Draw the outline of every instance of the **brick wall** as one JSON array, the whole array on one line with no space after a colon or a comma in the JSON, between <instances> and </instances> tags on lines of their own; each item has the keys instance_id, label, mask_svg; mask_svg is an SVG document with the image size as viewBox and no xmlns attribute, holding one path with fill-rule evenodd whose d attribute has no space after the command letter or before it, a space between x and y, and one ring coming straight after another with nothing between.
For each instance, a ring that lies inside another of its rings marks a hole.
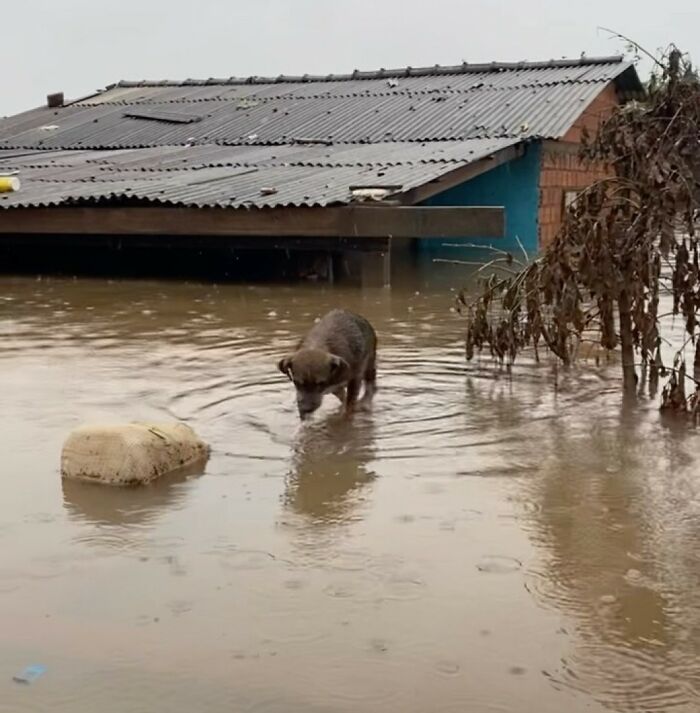
<instances>
[{"instance_id":1,"label":"brick wall","mask_svg":"<svg viewBox=\"0 0 700 713\"><path fill-rule=\"evenodd\" d=\"M620 103L614 86L612 83L607 85L579 117L563 138L564 142L570 142L579 143L581 139L582 130L585 126L591 134L595 133L601 121L608 117L614 108Z\"/></svg>"},{"instance_id":2,"label":"brick wall","mask_svg":"<svg viewBox=\"0 0 700 713\"><path fill-rule=\"evenodd\" d=\"M564 213L565 192L582 189L608 175L604 167L586 167L579 161L577 154L581 139L582 130L584 125L590 133L595 133L601 121L608 116L618 102L614 86L611 84L606 87L583 113L567 133L562 141L547 143L543 146L541 158L539 210L538 220L540 248L546 247L554 238L561 225Z\"/></svg>"},{"instance_id":3,"label":"brick wall","mask_svg":"<svg viewBox=\"0 0 700 713\"><path fill-rule=\"evenodd\" d=\"M567 191L580 190L605 177L607 173L603 167L592 168L583 166L577 156L578 144L557 144L555 148L543 148L541 160L539 220L539 240L541 248L545 247L552 241L560 227L564 213L564 198Z\"/></svg>"}]
</instances>

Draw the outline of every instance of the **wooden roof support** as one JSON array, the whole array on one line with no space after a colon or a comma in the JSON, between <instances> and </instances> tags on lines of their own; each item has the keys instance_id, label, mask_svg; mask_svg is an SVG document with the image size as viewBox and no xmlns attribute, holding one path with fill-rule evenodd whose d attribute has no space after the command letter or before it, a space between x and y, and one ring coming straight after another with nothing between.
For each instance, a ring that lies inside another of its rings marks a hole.
<instances>
[{"instance_id":1,"label":"wooden roof support","mask_svg":"<svg viewBox=\"0 0 700 713\"><path fill-rule=\"evenodd\" d=\"M0 210L0 242L3 234L162 236L258 236L367 239L393 237L400 238L502 238L506 227L503 207L441 207L373 205L315 208L233 209L170 207L69 207L25 208Z\"/></svg>"}]
</instances>

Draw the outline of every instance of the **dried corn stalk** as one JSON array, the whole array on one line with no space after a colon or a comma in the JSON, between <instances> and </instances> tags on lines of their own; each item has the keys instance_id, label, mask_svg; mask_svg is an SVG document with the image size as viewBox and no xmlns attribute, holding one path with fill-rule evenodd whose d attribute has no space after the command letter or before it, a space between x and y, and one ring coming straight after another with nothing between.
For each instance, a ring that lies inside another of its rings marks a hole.
<instances>
[{"instance_id":1,"label":"dried corn stalk","mask_svg":"<svg viewBox=\"0 0 700 713\"><path fill-rule=\"evenodd\" d=\"M476 298L463 292L458 299L459 310L467 317L466 350L467 360L487 349L499 362L512 363L524 348L546 348L565 364L571 363L582 336L595 329L605 350L620 347L624 392L635 394L644 381L655 391L660 376L670 378L661 398L663 407L695 413L700 410L697 387L700 376L700 351L696 357L694 375L686 374L683 355L679 353L672 368L664 368L660 355L659 296L667 288L673 296L673 313L682 316L688 336L686 346L698 344L698 311L700 307L700 250L694 224L697 206L700 169L700 81L688 60L674 47L658 63L644 101L622 105L603 123L595 137L584 136L580 159L607 167L609 176L584 190L569 209L559 234L539 258L514 272L505 269L482 280ZM693 393L686 398L686 381L693 383Z\"/></svg>"}]
</instances>

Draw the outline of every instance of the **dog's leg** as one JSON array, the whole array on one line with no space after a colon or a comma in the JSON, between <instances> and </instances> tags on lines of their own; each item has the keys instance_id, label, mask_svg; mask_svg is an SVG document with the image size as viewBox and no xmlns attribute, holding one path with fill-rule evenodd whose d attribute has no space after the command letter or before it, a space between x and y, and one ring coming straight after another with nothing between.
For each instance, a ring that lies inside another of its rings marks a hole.
<instances>
[{"instance_id":1,"label":"dog's leg","mask_svg":"<svg viewBox=\"0 0 700 713\"><path fill-rule=\"evenodd\" d=\"M376 384L376 356L372 355L365 370L364 377L364 387L365 389L362 401L365 404L370 404L377 389Z\"/></svg>"},{"instance_id":2,"label":"dog's leg","mask_svg":"<svg viewBox=\"0 0 700 713\"><path fill-rule=\"evenodd\" d=\"M345 404L345 412L346 416L350 416L355 408L361 384L359 380L355 379L351 379L347 384Z\"/></svg>"}]
</instances>

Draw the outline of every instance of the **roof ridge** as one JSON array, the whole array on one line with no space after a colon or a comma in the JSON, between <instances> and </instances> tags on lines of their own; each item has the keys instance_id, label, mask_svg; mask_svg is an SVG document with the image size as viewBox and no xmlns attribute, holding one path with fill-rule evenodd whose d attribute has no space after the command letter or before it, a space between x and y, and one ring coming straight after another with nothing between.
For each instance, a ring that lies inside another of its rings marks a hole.
<instances>
[{"instance_id":1,"label":"roof ridge","mask_svg":"<svg viewBox=\"0 0 700 713\"><path fill-rule=\"evenodd\" d=\"M300 75L257 76L201 79L169 80L122 80L107 87L108 90L117 87L134 87L232 85L289 83L334 82L368 79L397 79L411 77L467 74L472 73L485 73L518 70L563 68L607 64L633 64L621 55L596 57L582 57L575 59L565 59L542 61L498 62L472 64L467 62L457 65L438 65L414 68L409 66L401 68L366 71L356 70L349 74Z\"/></svg>"},{"instance_id":2,"label":"roof ridge","mask_svg":"<svg viewBox=\"0 0 700 713\"><path fill-rule=\"evenodd\" d=\"M445 87L430 89L397 89L393 91L382 90L376 91L364 90L340 92L329 94L320 93L295 96L294 101L312 101L322 99L350 99L368 97L393 97L398 96L411 97L445 95L463 96L476 92L511 92L515 90L526 90L534 88L549 88L565 83L592 84L599 83L600 79L588 79L582 77L574 80L560 80L523 82L515 86L493 86L480 84L461 88ZM288 98L286 94L285 95L255 96L246 97L208 96L204 98L152 99L142 101L138 100L119 99L100 101L100 105L147 106L174 105L195 105L207 102L222 103L250 100L258 104L270 103ZM101 96L106 92L101 92L69 103L90 105L90 99ZM147 87L164 85L120 84L111 87ZM171 86L180 87L184 85L178 84Z\"/></svg>"}]
</instances>

